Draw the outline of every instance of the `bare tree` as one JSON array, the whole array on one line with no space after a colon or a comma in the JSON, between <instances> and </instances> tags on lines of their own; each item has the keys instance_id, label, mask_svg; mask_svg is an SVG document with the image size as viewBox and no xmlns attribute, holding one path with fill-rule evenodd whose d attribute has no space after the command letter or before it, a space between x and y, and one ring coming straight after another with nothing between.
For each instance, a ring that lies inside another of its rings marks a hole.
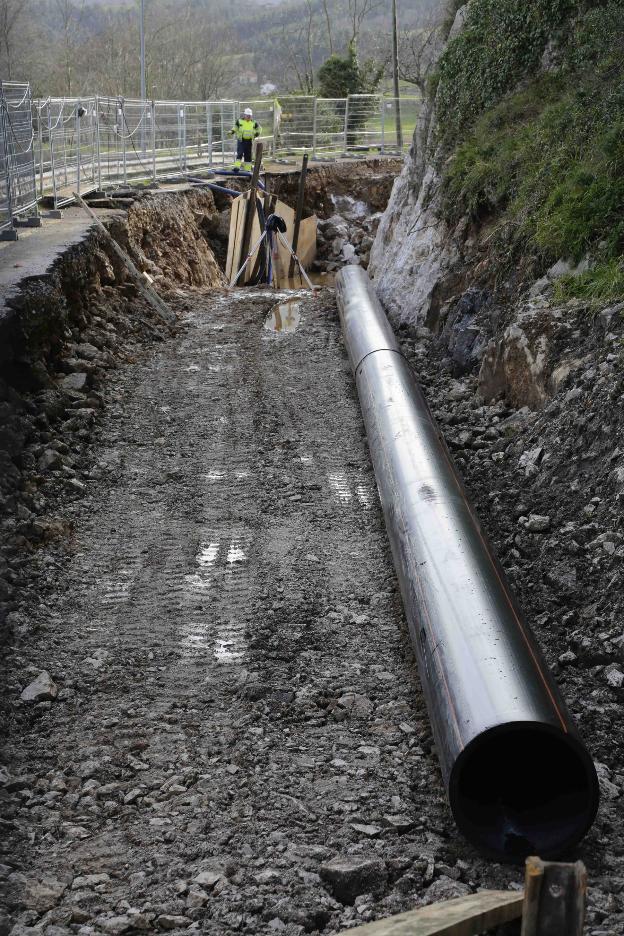
<instances>
[{"instance_id":1,"label":"bare tree","mask_svg":"<svg viewBox=\"0 0 624 936\"><path fill-rule=\"evenodd\" d=\"M85 8L85 0L81 0L77 5L70 0L54 0L53 8L60 22L62 50L62 68L63 92L68 95L72 95L73 83L73 74L76 68L77 50L80 42L82 25Z\"/></svg>"},{"instance_id":2,"label":"bare tree","mask_svg":"<svg viewBox=\"0 0 624 936\"><path fill-rule=\"evenodd\" d=\"M402 80L416 85L424 96L426 91L428 79L435 65L440 50L444 42L443 30L439 23L434 23L420 29L402 33L399 38L399 76Z\"/></svg>"},{"instance_id":3,"label":"bare tree","mask_svg":"<svg viewBox=\"0 0 624 936\"><path fill-rule=\"evenodd\" d=\"M371 13L385 5L379 0L348 0L348 10L350 29L350 44L356 51L361 30L365 20Z\"/></svg>"},{"instance_id":4,"label":"bare tree","mask_svg":"<svg viewBox=\"0 0 624 936\"><path fill-rule=\"evenodd\" d=\"M328 0L322 0L322 4L326 27L327 36L328 42L329 54L333 55L334 53L333 37L332 33L331 22L328 7Z\"/></svg>"},{"instance_id":5,"label":"bare tree","mask_svg":"<svg viewBox=\"0 0 624 936\"><path fill-rule=\"evenodd\" d=\"M27 18L30 11L30 0L0 0L0 37L1 49L0 64L7 80L12 80L15 76L14 71L17 58L17 50L21 45L19 32L23 22Z\"/></svg>"}]
</instances>

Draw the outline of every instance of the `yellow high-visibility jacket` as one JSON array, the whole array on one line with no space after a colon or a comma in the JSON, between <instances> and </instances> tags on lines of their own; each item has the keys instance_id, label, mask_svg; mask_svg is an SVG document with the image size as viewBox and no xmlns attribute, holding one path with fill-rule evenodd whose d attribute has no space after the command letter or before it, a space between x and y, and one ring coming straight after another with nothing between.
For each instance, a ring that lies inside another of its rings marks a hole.
<instances>
[{"instance_id":1,"label":"yellow high-visibility jacket","mask_svg":"<svg viewBox=\"0 0 624 936\"><path fill-rule=\"evenodd\" d=\"M254 118L250 119L243 117L237 118L237 120L229 133L236 135L237 139L242 140L251 140L261 136L262 128Z\"/></svg>"}]
</instances>

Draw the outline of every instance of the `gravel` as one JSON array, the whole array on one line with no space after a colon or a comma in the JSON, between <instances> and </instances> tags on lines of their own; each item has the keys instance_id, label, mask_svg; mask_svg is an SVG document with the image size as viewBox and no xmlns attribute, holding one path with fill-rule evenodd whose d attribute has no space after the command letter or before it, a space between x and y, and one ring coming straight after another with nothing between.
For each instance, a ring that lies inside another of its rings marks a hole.
<instances>
[{"instance_id":1,"label":"gravel","mask_svg":"<svg viewBox=\"0 0 624 936\"><path fill-rule=\"evenodd\" d=\"M520 880L521 870L483 862L456 833L447 808L399 598L350 369L343 346L332 292L300 296L300 323L295 332L277 334L264 327L275 298L261 291L228 294L196 290L177 301L183 324L178 335L118 368L101 390L103 406L85 430L91 457L74 466L85 491L69 500L60 478L50 477L47 500L61 532L34 552L10 617L15 640L6 661L6 707L9 729L2 794L6 819L4 900L15 925L68 928L82 936L142 930L178 932L197 925L207 933L333 932L432 900L432 884L461 894L483 886L505 887ZM25 704L19 695L44 669L59 690L56 699Z\"/></svg>"}]
</instances>

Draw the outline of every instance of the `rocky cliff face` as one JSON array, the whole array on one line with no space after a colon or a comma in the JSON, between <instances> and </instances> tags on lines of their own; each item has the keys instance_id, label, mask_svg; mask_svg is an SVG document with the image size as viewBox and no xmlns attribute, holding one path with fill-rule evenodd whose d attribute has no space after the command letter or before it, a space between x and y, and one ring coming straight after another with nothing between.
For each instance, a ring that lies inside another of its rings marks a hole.
<instances>
[{"instance_id":1,"label":"rocky cliff face","mask_svg":"<svg viewBox=\"0 0 624 936\"><path fill-rule=\"evenodd\" d=\"M425 326L435 334L455 376L474 374L482 401L493 402L503 398L513 406L541 408L554 396L564 381L579 369L571 325L589 306L578 299L558 300L555 287L561 276L581 273L588 267L586 258L579 266L562 257L545 271L536 256L521 259L514 270L504 269L491 244L501 217L495 210L478 213L450 211L444 177L446 169L457 156L441 145L445 129L437 118L441 92L423 107L409 154L396 181L371 250L369 270L381 302L395 324L415 328ZM458 11L448 42L460 35L475 4L467 4ZM545 38L546 48L532 81L548 75L552 65L552 42ZM589 312L610 320L622 304L605 302L602 308ZM521 80L512 93L524 88L528 80Z\"/></svg>"},{"instance_id":2,"label":"rocky cliff face","mask_svg":"<svg viewBox=\"0 0 624 936\"><path fill-rule=\"evenodd\" d=\"M427 101L421 111L410 150L401 173L394 186L388 207L382 219L371 253L369 272L376 284L378 294L387 311L398 321L415 325L427 324L435 328L441 303L456 283L462 260L461 248L463 228L454 233L442 218L441 205L441 181L437 165L435 139L435 101ZM462 7L457 14L449 39L457 35L464 22L466 7Z\"/></svg>"}]
</instances>

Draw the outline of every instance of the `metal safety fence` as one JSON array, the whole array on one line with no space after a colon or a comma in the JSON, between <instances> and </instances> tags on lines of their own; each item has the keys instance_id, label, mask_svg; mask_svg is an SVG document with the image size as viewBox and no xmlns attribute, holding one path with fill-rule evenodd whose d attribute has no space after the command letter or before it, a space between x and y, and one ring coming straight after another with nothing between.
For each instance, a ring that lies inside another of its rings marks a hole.
<instances>
[{"instance_id":1,"label":"metal safety fence","mask_svg":"<svg viewBox=\"0 0 624 936\"><path fill-rule=\"evenodd\" d=\"M2 81L0 85L0 239L15 238L15 228L20 223L39 223L38 218L31 89L28 84Z\"/></svg>"},{"instance_id":2,"label":"metal safety fence","mask_svg":"<svg viewBox=\"0 0 624 936\"><path fill-rule=\"evenodd\" d=\"M22 91L21 109L9 102L4 109L12 115L12 123L3 119L0 129L2 166L9 161L5 153L11 141L11 127L19 132L21 161L10 191L18 193L21 212L35 205L38 197L50 196L56 209L71 201L74 192L96 191L140 181L154 182L187 176L202 170L229 167L234 158L236 142L230 130L245 107L252 107L255 119L261 124L265 156L283 162L307 152L314 159L398 153L410 142L420 109L419 97L389 98L382 95L355 95L341 99L296 96L246 101L152 101L99 96L31 100L27 86ZM0 191L0 221L12 215L5 192ZM400 114L402 133L401 147L397 126L397 109Z\"/></svg>"}]
</instances>

